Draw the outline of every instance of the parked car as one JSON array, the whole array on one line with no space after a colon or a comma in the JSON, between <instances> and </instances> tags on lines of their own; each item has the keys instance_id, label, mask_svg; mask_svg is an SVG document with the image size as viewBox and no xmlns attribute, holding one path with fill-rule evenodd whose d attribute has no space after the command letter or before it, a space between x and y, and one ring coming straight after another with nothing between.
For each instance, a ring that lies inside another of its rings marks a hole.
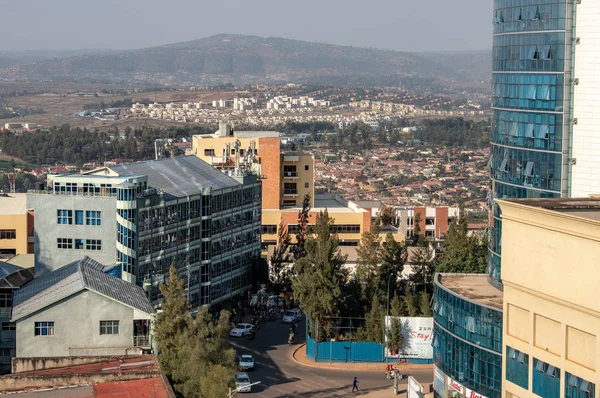
<instances>
[{"instance_id":1,"label":"parked car","mask_svg":"<svg viewBox=\"0 0 600 398\"><path fill-rule=\"evenodd\" d=\"M251 392L251 381L247 373L245 372L238 372L236 375L236 388L238 392Z\"/></svg>"},{"instance_id":2,"label":"parked car","mask_svg":"<svg viewBox=\"0 0 600 398\"><path fill-rule=\"evenodd\" d=\"M233 337L240 337L247 336L251 332L253 325L248 323L239 323L241 324L237 324L235 328L234 328L230 331L229 335Z\"/></svg>"},{"instance_id":3,"label":"parked car","mask_svg":"<svg viewBox=\"0 0 600 398\"><path fill-rule=\"evenodd\" d=\"M249 370L254 369L254 360L252 355L251 355L245 354L247 355L242 355L239 362L239 368L242 370Z\"/></svg>"},{"instance_id":4,"label":"parked car","mask_svg":"<svg viewBox=\"0 0 600 398\"><path fill-rule=\"evenodd\" d=\"M300 321L302 317L300 309L296 308L297 309L292 309L287 311L283 314L282 321L282 323L293 323L298 322Z\"/></svg>"}]
</instances>

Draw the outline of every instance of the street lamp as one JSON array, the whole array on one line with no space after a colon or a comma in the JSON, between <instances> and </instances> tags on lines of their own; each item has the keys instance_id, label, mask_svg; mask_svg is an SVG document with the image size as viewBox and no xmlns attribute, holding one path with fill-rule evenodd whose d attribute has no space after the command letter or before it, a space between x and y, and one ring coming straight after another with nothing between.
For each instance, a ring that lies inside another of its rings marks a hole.
<instances>
[{"instance_id":1,"label":"street lamp","mask_svg":"<svg viewBox=\"0 0 600 398\"><path fill-rule=\"evenodd\" d=\"M390 286L390 282L391 278L394 274L395 273L391 273L388 278L387 289L387 314L389 317L389 300L390 290L389 292Z\"/></svg>"},{"instance_id":2,"label":"street lamp","mask_svg":"<svg viewBox=\"0 0 600 398\"><path fill-rule=\"evenodd\" d=\"M233 390L230 387L229 389L228 398L232 398L233 396L232 394L239 392L240 388L242 388L242 387L239 387ZM248 387L252 387L250 386L256 385L262 383L259 381L252 383L247 386L244 386L243 388Z\"/></svg>"}]
</instances>

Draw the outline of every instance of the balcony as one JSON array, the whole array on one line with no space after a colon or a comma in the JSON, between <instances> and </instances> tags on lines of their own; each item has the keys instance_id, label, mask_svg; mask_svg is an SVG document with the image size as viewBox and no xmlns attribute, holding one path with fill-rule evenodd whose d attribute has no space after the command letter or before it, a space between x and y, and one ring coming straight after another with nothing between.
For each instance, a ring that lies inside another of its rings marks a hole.
<instances>
[{"instance_id":1,"label":"balcony","mask_svg":"<svg viewBox=\"0 0 600 398\"><path fill-rule=\"evenodd\" d=\"M298 190L296 189L284 189L284 196L297 196L298 194Z\"/></svg>"},{"instance_id":2,"label":"balcony","mask_svg":"<svg viewBox=\"0 0 600 398\"><path fill-rule=\"evenodd\" d=\"M150 336L148 335L139 335L137 336L133 336L133 346L136 347L150 347Z\"/></svg>"},{"instance_id":3,"label":"balcony","mask_svg":"<svg viewBox=\"0 0 600 398\"><path fill-rule=\"evenodd\" d=\"M283 173L283 177L286 178L294 179L298 178L298 173L295 171L284 171Z\"/></svg>"}]
</instances>

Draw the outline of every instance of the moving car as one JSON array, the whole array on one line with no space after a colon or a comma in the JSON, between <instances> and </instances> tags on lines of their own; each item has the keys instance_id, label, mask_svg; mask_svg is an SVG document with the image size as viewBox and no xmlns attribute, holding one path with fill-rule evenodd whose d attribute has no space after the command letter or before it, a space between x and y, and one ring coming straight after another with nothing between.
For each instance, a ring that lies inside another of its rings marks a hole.
<instances>
[{"instance_id":1,"label":"moving car","mask_svg":"<svg viewBox=\"0 0 600 398\"><path fill-rule=\"evenodd\" d=\"M252 324L244 323L239 323L241 324L237 324L235 328L234 328L230 331L229 335L233 337L241 337L246 336L251 333L249 332L251 331L253 326Z\"/></svg>"},{"instance_id":2,"label":"moving car","mask_svg":"<svg viewBox=\"0 0 600 398\"><path fill-rule=\"evenodd\" d=\"M296 308L297 309L292 309L287 311L283 314L282 321L282 323L292 323L299 322L302 318L300 309Z\"/></svg>"},{"instance_id":3,"label":"moving car","mask_svg":"<svg viewBox=\"0 0 600 398\"><path fill-rule=\"evenodd\" d=\"M236 375L236 388L238 392L251 392L251 382L249 377L247 373L245 372L238 372Z\"/></svg>"},{"instance_id":4,"label":"moving car","mask_svg":"<svg viewBox=\"0 0 600 398\"><path fill-rule=\"evenodd\" d=\"M242 355L239 362L239 368L242 370L249 370L254 369L254 360L252 355L251 355L245 354L247 355Z\"/></svg>"}]
</instances>

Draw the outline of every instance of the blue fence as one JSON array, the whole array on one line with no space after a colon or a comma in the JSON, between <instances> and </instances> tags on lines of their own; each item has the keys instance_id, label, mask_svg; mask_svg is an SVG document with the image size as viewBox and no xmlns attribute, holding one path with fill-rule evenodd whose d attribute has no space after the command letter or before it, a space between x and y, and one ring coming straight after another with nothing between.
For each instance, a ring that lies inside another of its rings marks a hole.
<instances>
[{"instance_id":1,"label":"blue fence","mask_svg":"<svg viewBox=\"0 0 600 398\"><path fill-rule=\"evenodd\" d=\"M316 343L314 339L308 337L306 344L306 356L317 362L384 362L384 352L383 345L373 342L337 341L332 341Z\"/></svg>"}]
</instances>

